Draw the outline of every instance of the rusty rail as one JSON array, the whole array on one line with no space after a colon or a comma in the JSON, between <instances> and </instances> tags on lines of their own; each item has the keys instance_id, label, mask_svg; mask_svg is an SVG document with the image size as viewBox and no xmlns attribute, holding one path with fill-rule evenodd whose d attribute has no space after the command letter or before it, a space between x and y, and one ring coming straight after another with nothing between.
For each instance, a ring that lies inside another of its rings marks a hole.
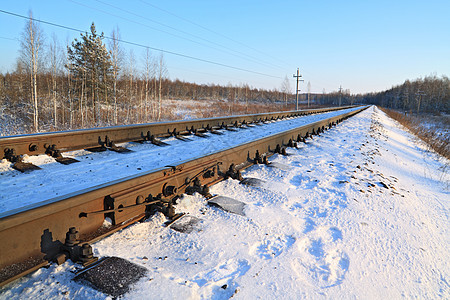
<instances>
[{"instance_id":1,"label":"rusty rail","mask_svg":"<svg viewBox=\"0 0 450 300\"><path fill-rule=\"evenodd\" d=\"M48 200L37 204L0 214L0 286L26 274L49 261L57 260L65 240L68 229L73 226L79 231L80 240L92 241L139 219L156 207L170 215L172 207L179 195L188 191L202 191L207 193L207 187L225 178L235 177L233 166L237 166L237 170L244 168L256 162L261 161L261 157L268 156L313 134L319 133L337 123L367 108L363 107L356 110L247 143L243 144L208 155L180 163L175 166L169 166L125 178L67 195ZM109 230L101 226L107 216L112 220L113 225Z\"/></svg>"},{"instance_id":2,"label":"rusty rail","mask_svg":"<svg viewBox=\"0 0 450 300\"><path fill-rule=\"evenodd\" d=\"M0 137L0 159L5 158L9 159L13 156L19 156L25 154L31 155L46 154L57 151L61 152L103 146L109 142L118 143L134 141L152 140L154 138L180 134L181 133L189 133L245 123L250 123L283 118L350 108L350 106L343 107L315 109L294 111L267 113L248 115L188 120L131 125L79 130L45 133Z\"/></svg>"}]
</instances>

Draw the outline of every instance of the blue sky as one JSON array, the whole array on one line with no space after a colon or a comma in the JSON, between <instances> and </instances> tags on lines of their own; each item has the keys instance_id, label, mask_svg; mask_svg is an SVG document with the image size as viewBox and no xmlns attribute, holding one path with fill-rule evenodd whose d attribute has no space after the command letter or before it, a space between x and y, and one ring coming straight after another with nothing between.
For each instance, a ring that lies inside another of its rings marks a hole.
<instances>
[{"instance_id":1,"label":"blue sky","mask_svg":"<svg viewBox=\"0 0 450 300\"><path fill-rule=\"evenodd\" d=\"M170 78L200 83L236 84L247 83L251 86L270 89L279 88L286 74L290 79L294 93L295 82L292 76L298 66L305 81L299 85L304 92L309 81L312 92L337 91L340 85L354 93L360 93L385 90L404 81L433 74L450 76L450 1L417 0L363 1L264 1L242 0L215 1L211 0L167 1L141 0L116 1L100 0L56 0L2 1L0 9L25 16L31 8L34 18L87 31L94 20L98 31L108 36L115 27L119 28L123 40L252 71L246 72L167 54L165 58ZM0 12L0 72L13 71L19 48L19 38L26 21ZM43 24L42 28L49 42L54 32L62 45L72 40L80 34ZM123 45L125 52L133 51L137 63L142 65L144 48Z\"/></svg>"}]
</instances>

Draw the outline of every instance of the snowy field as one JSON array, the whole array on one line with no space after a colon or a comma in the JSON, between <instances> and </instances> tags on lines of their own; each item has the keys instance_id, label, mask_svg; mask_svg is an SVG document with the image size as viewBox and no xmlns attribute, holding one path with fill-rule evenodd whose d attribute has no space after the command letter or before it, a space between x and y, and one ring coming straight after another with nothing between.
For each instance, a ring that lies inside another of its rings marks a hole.
<instances>
[{"instance_id":1,"label":"snowy field","mask_svg":"<svg viewBox=\"0 0 450 300\"><path fill-rule=\"evenodd\" d=\"M64 156L77 158L80 162L66 166L58 163L49 155L25 156L24 162L30 162L41 167L42 170L22 174L12 168L12 164L5 159L0 161L0 178L2 185L0 192L0 218L2 213L51 199L57 201L59 197L85 189L94 187L140 173L147 172L169 165L176 165L183 161L192 159L263 137L281 132L357 109L356 108L330 112L278 121L262 126L256 126L236 131L229 131L223 130L224 135L207 134L210 138L202 138L194 136L189 136L190 142L181 141L175 138L163 139L170 146L166 147L158 147L148 142L143 144L135 143L121 144L134 152L122 154L111 151L93 153L85 150L68 152L63 153Z\"/></svg>"},{"instance_id":2,"label":"snowy field","mask_svg":"<svg viewBox=\"0 0 450 300\"><path fill-rule=\"evenodd\" d=\"M288 149L289 157L276 155L270 159L279 167L253 166L244 172L244 177L254 177L265 181L261 187L245 186L234 180L224 181L212 187L211 192L245 202L245 216L228 213L218 208L207 206L205 199L198 195L184 196L177 207L177 212L185 212L202 220L191 234L177 232L161 225L166 221L164 215L156 215L145 222L134 225L93 245L96 256L118 256L145 267L149 272L122 298L127 299L259 299L385 299L417 298L422 299L450 298L449 176L444 167L448 161L440 160L377 108L372 107L295 149ZM0 293L0 299L104 299L108 296L72 281L77 265L67 262L61 266L53 265L38 271L5 287Z\"/></svg>"}]
</instances>

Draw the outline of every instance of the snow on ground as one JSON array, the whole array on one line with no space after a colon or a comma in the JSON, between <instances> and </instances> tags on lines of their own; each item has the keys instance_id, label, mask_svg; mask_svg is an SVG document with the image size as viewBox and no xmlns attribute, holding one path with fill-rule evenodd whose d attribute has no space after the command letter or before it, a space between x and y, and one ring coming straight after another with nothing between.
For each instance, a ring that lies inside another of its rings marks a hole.
<instances>
[{"instance_id":1,"label":"snow on ground","mask_svg":"<svg viewBox=\"0 0 450 300\"><path fill-rule=\"evenodd\" d=\"M214 111L214 105L217 103L214 101L190 100L172 99L174 100L167 100L163 101L163 107L167 112L175 115L176 119L183 120L201 118L204 111ZM219 103L221 102L217 101Z\"/></svg>"},{"instance_id":2,"label":"snow on ground","mask_svg":"<svg viewBox=\"0 0 450 300\"><path fill-rule=\"evenodd\" d=\"M234 180L226 180L212 187L210 192L246 202L245 216L228 213L218 208L207 206L205 199L198 195L182 197L176 211L185 212L202 220L197 230L189 234L177 232L162 225L166 217L157 214L150 219L123 230L93 245L96 256L119 256L147 268L149 274L140 280L123 299L267 299L384 299L417 298L423 299L450 298L449 203L449 177L441 163L408 133L376 108L372 107L295 149L288 149L289 156L275 156L270 159L280 167L253 166L244 172L243 176L257 178L267 181L260 187L245 186ZM0 294L1 299L91 298L104 300L107 296L72 281L75 264L67 263L40 270L7 286Z\"/></svg>"},{"instance_id":3,"label":"snow on ground","mask_svg":"<svg viewBox=\"0 0 450 300\"><path fill-rule=\"evenodd\" d=\"M141 173L157 169L169 165L175 165L181 162L231 147L262 137L284 131L341 114L346 111L351 111L357 108L343 110L278 121L262 126L256 126L234 132L224 131L224 135L208 134L210 138L202 138L194 136L188 137L193 142L186 142L171 138L163 140L171 145L167 147L159 147L149 143L129 143L124 145L135 152L122 154L111 151L95 153L83 150L63 153L64 156L77 158L80 162L66 166L57 163L55 159L46 155L32 156L25 156L24 162L30 162L41 167L43 169L24 174L12 169L12 164L5 159L0 161L0 179L1 183L0 196L0 218L2 213L82 190Z\"/></svg>"}]
</instances>

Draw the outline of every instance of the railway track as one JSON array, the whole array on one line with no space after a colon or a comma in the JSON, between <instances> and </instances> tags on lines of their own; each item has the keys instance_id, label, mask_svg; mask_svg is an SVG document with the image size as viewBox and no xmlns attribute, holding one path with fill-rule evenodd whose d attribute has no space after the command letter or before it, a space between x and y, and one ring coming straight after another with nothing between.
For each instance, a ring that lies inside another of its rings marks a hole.
<instances>
[{"instance_id":1,"label":"railway track","mask_svg":"<svg viewBox=\"0 0 450 300\"><path fill-rule=\"evenodd\" d=\"M211 154L124 178L98 186L51 199L29 206L0 214L0 240L5 241L0 244L0 285L4 285L53 261L61 263L68 259L80 262L86 265L95 261L89 244L143 218L155 211L163 211L169 218L176 219L173 207L181 193L200 193L210 198L208 186L227 178L241 179L239 171L255 163L266 163L269 156L275 153L285 154L285 147L294 147L306 138L323 131L366 108L361 107L333 117L216 152ZM159 138L170 136L180 137L185 134L201 134L205 132L236 128L243 125L326 111L322 110L315 110L185 121L105 128L92 130L85 130L0 138L0 150L20 167L20 156L24 154L46 154L63 159L63 151L95 147L117 151L127 151L116 146L116 143L134 141L150 141L158 145L163 145ZM106 228L102 227L106 217L110 219L113 226Z\"/></svg>"},{"instance_id":2,"label":"railway track","mask_svg":"<svg viewBox=\"0 0 450 300\"><path fill-rule=\"evenodd\" d=\"M108 149L119 152L128 151L122 147L117 147L116 144L125 142L150 141L155 144L162 145L158 138L171 136L180 137L191 134L201 135L205 132L217 132L215 130L236 128L246 124L260 123L275 120L343 109L350 107L340 107L336 108L328 108L258 114L193 120L130 125L69 131L0 137L0 156L14 163L13 167L22 172L39 168L28 163L23 163L21 158L24 154L31 155L47 154L56 158L59 163L69 164L77 161L63 157L61 152L83 149L88 149L92 151L103 151Z\"/></svg>"}]
</instances>

